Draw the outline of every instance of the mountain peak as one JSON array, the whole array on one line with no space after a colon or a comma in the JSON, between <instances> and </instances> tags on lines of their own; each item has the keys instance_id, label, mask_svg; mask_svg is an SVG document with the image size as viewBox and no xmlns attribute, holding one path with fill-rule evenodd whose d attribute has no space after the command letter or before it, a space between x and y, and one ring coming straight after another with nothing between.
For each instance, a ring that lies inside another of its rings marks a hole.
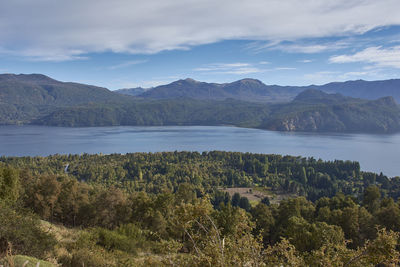
<instances>
[{"instance_id":1,"label":"mountain peak","mask_svg":"<svg viewBox=\"0 0 400 267\"><path fill-rule=\"evenodd\" d=\"M197 83L200 81L197 81L191 78L187 78L183 80L190 83Z\"/></svg>"},{"instance_id":2,"label":"mountain peak","mask_svg":"<svg viewBox=\"0 0 400 267\"><path fill-rule=\"evenodd\" d=\"M338 103L336 104L352 101L357 101L357 99L349 97L344 96L338 93L332 93L334 94L327 93L317 89L307 89L296 96L293 101L309 103L320 103L331 104Z\"/></svg>"},{"instance_id":3,"label":"mountain peak","mask_svg":"<svg viewBox=\"0 0 400 267\"><path fill-rule=\"evenodd\" d=\"M189 85L195 84L202 83L191 78L186 78L184 79L180 79L176 81L170 83L170 84L177 85L184 85L191 84Z\"/></svg>"},{"instance_id":4,"label":"mountain peak","mask_svg":"<svg viewBox=\"0 0 400 267\"><path fill-rule=\"evenodd\" d=\"M0 80L10 80L27 81L31 82L50 81L55 81L55 80L45 75L41 74L0 74Z\"/></svg>"},{"instance_id":5,"label":"mountain peak","mask_svg":"<svg viewBox=\"0 0 400 267\"><path fill-rule=\"evenodd\" d=\"M237 81L237 82L244 84L252 84L263 85L263 82L259 81L261 80L249 78L245 78Z\"/></svg>"}]
</instances>

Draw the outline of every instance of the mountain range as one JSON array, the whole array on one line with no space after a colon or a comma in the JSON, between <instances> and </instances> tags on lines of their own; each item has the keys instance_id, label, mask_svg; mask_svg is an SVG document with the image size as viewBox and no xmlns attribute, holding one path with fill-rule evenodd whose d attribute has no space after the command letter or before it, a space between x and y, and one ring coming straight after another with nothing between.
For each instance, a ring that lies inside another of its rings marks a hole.
<instances>
[{"instance_id":1,"label":"mountain range","mask_svg":"<svg viewBox=\"0 0 400 267\"><path fill-rule=\"evenodd\" d=\"M283 131L343 132L391 133L400 131L400 109L396 102L399 97L397 86L400 80L394 80L370 82L362 81L353 81L341 83L332 83L320 86L291 87L287 86L268 86L257 80L245 79L230 83L221 84L200 82L190 79L180 80L170 84L144 90L136 87L137 96L121 94L127 90L114 92L105 88L82 84L57 81L46 76L38 74L25 75L3 74L0 78L0 124L33 124L57 126L98 126L121 125L231 125ZM386 92L391 92L392 96L386 96Z\"/></svg>"},{"instance_id":2,"label":"mountain range","mask_svg":"<svg viewBox=\"0 0 400 267\"><path fill-rule=\"evenodd\" d=\"M209 83L196 81L192 79L186 79L173 82L169 84L147 89L139 88L117 90L116 92L122 94L133 95L148 99L169 99L183 97L197 99L222 100L230 98L244 101L257 102L287 102L292 100L301 92L310 89L320 90L327 93L337 93L356 98L363 98L371 100L386 96L390 96L394 97L396 101L400 102L400 79L385 80L379 81L367 81L361 80L342 82L334 82L323 85L291 86L267 85L260 81L255 79L244 79L229 83Z\"/></svg>"}]
</instances>

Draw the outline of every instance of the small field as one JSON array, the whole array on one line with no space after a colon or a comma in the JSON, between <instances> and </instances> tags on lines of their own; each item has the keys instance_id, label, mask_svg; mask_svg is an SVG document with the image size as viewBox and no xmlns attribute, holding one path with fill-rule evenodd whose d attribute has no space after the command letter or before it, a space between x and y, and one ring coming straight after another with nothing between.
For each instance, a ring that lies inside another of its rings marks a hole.
<instances>
[{"instance_id":1,"label":"small field","mask_svg":"<svg viewBox=\"0 0 400 267\"><path fill-rule=\"evenodd\" d=\"M263 198L268 197L270 201L271 204L276 204L285 199L297 197L297 195L293 194L289 194L284 192L280 192L276 191L276 192L271 191L267 188L261 188L241 187L237 187L233 188L222 188L219 190L226 192L228 192L231 197L236 193L238 193L243 197L247 197L252 204L260 202Z\"/></svg>"}]
</instances>

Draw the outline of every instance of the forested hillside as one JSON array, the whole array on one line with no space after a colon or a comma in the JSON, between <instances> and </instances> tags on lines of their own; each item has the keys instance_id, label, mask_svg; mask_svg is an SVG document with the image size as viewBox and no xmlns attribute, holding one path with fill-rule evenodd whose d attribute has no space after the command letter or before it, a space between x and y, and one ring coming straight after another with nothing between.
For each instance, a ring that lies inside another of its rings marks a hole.
<instances>
[{"instance_id":1,"label":"forested hillside","mask_svg":"<svg viewBox=\"0 0 400 267\"><path fill-rule=\"evenodd\" d=\"M0 74L0 124L27 124L62 107L67 107L92 103L122 103L127 100L128 96L124 97L118 94L112 92L105 88L82 84L69 82L60 82L40 74L21 75L9 74Z\"/></svg>"},{"instance_id":2,"label":"forested hillside","mask_svg":"<svg viewBox=\"0 0 400 267\"><path fill-rule=\"evenodd\" d=\"M215 151L206 153L188 152L138 153L123 155L59 155L44 157L0 157L0 259L4 254L3 262L26 259L31 255L30 261L46 260L48 265L60 263L64 266L198 266L228 266L237 265L262 266L374 266L378 264L389 266L399 263L398 241L400 228L400 208L397 200L400 195L400 179L360 171L358 162L326 162L310 158ZM221 188L244 186L265 191L270 196L251 204L248 199L235 193L232 198ZM275 204L270 204L270 198L282 192L293 192L292 197Z\"/></svg>"},{"instance_id":3,"label":"forested hillside","mask_svg":"<svg viewBox=\"0 0 400 267\"><path fill-rule=\"evenodd\" d=\"M314 89L309 89L302 92L290 102L282 103L269 103L255 102L251 99L262 99L285 95L286 89L273 89L256 80L246 79L227 84L213 84L203 83L188 79L178 81L169 85L148 90L140 98L118 94L103 88L81 84L60 82L42 75L19 75L5 74L0 76L0 124L29 124L72 127L125 125L136 126L187 125L227 125L284 131L329 132L392 133L400 131L400 108L392 96L385 97L375 100L370 100L348 97L338 94L330 94ZM209 94L214 94L214 98L209 98ZM218 90L210 88L217 86Z\"/></svg>"},{"instance_id":4,"label":"forested hillside","mask_svg":"<svg viewBox=\"0 0 400 267\"><path fill-rule=\"evenodd\" d=\"M115 104L103 105L97 104L74 107L69 107L56 110L48 115L34 121L35 124L54 126L95 126L118 125L156 126L167 125L226 125L284 131L338 132L389 133L398 132L400 128L400 108L391 97L370 101L345 97L335 94L331 95L321 92L318 98L306 91L293 101L286 104L267 104L243 102L235 100L215 101L187 99L136 101L129 104Z\"/></svg>"},{"instance_id":5,"label":"forested hillside","mask_svg":"<svg viewBox=\"0 0 400 267\"><path fill-rule=\"evenodd\" d=\"M126 98L107 90L109 89L88 85L69 82L61 82L40 74L34 74L26 75L22 74L18 75L12 74L0 74L0 102L11 104L22 105L67 106L71 106L89 103L120 101Z\"/></svg>"}]
</instances>

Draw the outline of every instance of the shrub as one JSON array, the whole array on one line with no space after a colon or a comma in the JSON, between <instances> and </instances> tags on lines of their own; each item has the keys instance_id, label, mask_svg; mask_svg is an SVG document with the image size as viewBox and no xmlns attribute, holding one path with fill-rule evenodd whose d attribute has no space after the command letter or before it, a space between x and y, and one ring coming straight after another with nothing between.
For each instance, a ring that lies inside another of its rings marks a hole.
<instances>
[{"instance_id":1,"label":"shrub","mask_svg":"<svg viewBox=\"0 0 400 267\"><path fill-rule=\"evenodd\" d=\"M27 212L23 213L14 211L9 207L0 203L0 253L4 253L7 245L11 242L14 253L21 254L42 258L43 258L47 252L51 251L56 243L55 238L50 234L43 231L40 227L40 220Z\"/></svg>"}]
</instances>

